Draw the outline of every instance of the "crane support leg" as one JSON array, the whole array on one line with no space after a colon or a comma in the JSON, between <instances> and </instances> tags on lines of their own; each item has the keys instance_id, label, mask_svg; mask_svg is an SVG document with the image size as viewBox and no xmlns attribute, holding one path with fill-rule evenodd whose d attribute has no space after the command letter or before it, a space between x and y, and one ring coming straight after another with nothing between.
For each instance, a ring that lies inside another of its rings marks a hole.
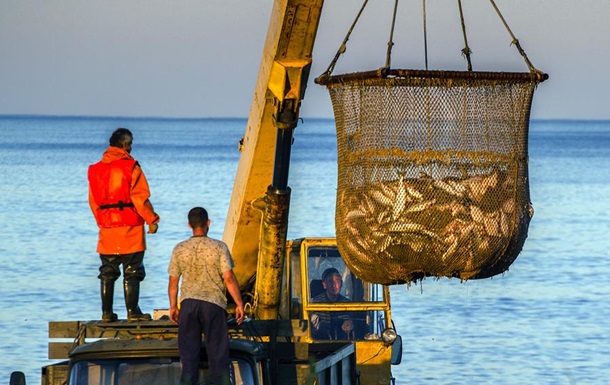
<instances>
[{"instance_id":1,"label":"crane support leg","mask_svg":"<svg viewBox=\"0 0 610 385\"><path fill-rule=\"evenodd\" d=\"M259 255L256 282L256 318L265 320L278 319L281 284L281 278L286 251L287 228L285 225L288 219L290 196L291 191L289 187L279 191L269 186L265 200L265 210L263 216L263 224L261 234L260 257Z\"/></svg>"}]
</instances>

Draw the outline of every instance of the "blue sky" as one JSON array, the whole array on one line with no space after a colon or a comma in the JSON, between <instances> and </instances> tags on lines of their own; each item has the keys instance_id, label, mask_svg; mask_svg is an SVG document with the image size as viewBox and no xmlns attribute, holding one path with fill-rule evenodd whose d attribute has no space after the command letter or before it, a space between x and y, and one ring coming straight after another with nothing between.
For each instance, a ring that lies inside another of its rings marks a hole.
<instances>
[{"instance_id":1,"label":"blue sky","mask_svg":"<svg viewBox=\"0 0 610 385\"><path fill-rule=\"evenodd\" d=\"M0 114L195 117L244 117L248 115L273 0L0 0ZM540 85L534 99L532 119L610 119L610 0L495 0L535 67L550 74L550 80ZM475 70L508 71L528 71L488 0L462 0ZM361 4L359 0L326 0L318 33L310 82L302 109L302 117L332 117L332 108L326 90L312 82L329 64ZM375 69L383 66L393 1L371 0L334 72ZM466 69L460 53L463 45L456 0L426 0L428 57L431 69ZM403 1L399 5L399 17L394 38L392 65L397 68L424 68L422 0Z\"/></svg>"}]
</instances>

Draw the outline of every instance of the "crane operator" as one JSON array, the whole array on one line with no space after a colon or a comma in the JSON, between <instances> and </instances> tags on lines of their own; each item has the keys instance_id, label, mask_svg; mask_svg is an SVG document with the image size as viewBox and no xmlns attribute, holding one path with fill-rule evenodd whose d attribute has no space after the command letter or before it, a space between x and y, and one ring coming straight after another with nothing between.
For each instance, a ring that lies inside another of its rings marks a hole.
<instances>
[{"instance_id":1,"label":"crane operator","mask_svg":"<svg viewBox=\"0 0 610 385\"><path fill-rule=\"evenodd\" d=\"M327 340L348 339L352 333L353 329L353 323L352 318L349 312L318 312L311 315L312 334L313 338ZM348 298L340 294L343 283L342 277L336 268L328 268L323 273L321 277L324 291L313 298L313 302L320 303L349 302Z\"/></svg>"}]
</instances>

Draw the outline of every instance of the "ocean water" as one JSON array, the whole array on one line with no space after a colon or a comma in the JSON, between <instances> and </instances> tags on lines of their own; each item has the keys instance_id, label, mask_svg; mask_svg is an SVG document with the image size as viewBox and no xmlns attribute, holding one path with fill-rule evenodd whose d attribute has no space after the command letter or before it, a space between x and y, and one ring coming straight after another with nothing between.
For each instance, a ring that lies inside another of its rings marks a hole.
<instances>
[{"instance_id":1,"label":"ocean water","mask_svg":"<svg viewBox=\"0 0 610 385\"><path fill-rule=\"evenodd\" d=\"M484 280L463 282L453 279L427 279L417 285L392 287L392 316L404 343L403 362L392 370L399 384L610 384L610 182L610 122L578 121L533 121L530 129L530 191L535 212L523 251L506 274ZM40 367L51 362L47 358L47 325L48 321L97 319L101 315L97 274L99 260L95 250L97 231L87 203L86 167L100 158L112 130L123 125L134 132L133 156L140 161L152 189L151 199L162 219L158 234L149 236L146 257L147 277L142 286L142 309L166 308L167 263L173 244L190 235L186 223L186 211L197 204L209 209L212 222L211 236L221 237L239 154L237 146L247 120L194 119L190 120L65 117L0 117L0 322L0 383L8 383L11 370L25 371L29 384L40 384ZM336 177L336 151L333 121L305 119L296 130L289 184L292 189L289 237L333 236ZM122 293L117 292L116 309L123 318Z\"/></svg>"}]
</instances>

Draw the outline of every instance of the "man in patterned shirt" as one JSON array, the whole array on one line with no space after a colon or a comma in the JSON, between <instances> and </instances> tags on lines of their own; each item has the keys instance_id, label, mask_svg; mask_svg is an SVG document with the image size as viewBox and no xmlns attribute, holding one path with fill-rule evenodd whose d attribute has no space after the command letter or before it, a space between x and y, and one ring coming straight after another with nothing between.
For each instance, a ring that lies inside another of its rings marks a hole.
<instances>
[{"instance_id":1,"label":"man in patterned shirt","mask_svg":"<svg viewBox=\"0 0 610 385\"><path fill-rule=\"evenodd\" d=\"M235 317L238 323L242 323L244 316L243 302L237 280L232 270L234 265L227 245L221 241L207 237L210 224L207 211L201 207L194 207L188 214L189 226L192 230L192 237L177 244L174 248L168 268L169 277L168 292L170 307L170 319L178 325L178 344L182 367L181 384L198 384L201 341L202 332L205 336L210 376L214 384L228 384L230 369L229 342L227 320L227 301L225 286L236 304ZM178 308L178 291L180 279L182 279L180 287L180 308Z\"/></svg>"}]
</instances>

